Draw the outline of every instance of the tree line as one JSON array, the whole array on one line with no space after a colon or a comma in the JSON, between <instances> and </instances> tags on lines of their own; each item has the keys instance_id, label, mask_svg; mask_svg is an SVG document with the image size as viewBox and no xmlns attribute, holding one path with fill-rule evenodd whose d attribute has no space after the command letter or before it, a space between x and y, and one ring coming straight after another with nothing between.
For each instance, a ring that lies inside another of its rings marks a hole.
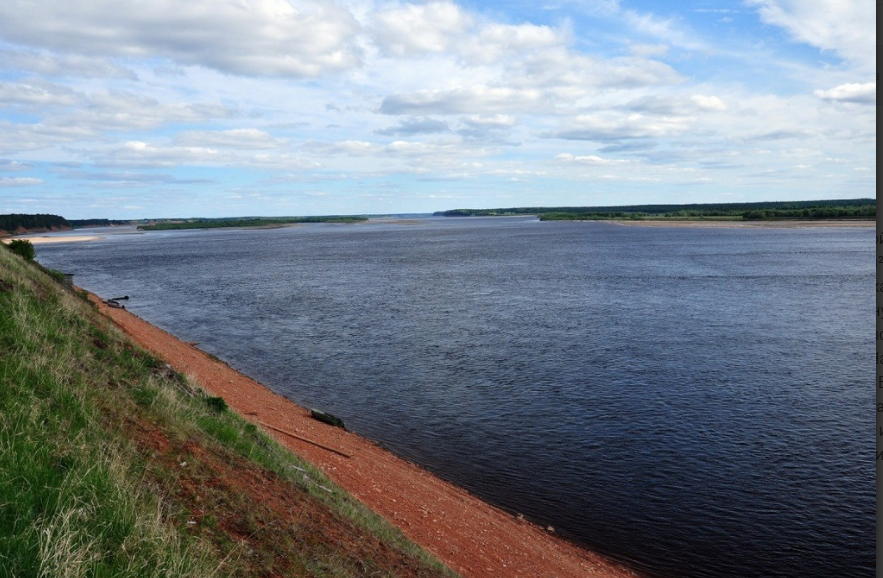
<instances>
[{"instance_id":1,"label":"tree line","mask_svg":"<svg viewBox=\"0 0 883 578\"><path fill-rule=\"evenodd\" d=\"M524 207L489 209L459 209L435 212L435 216L457 217L472 216L495 216L538 215L541 220L645 219L692 219L713 218L735 220L794 219L876 219L876 199L850 199L846 200L795 201L773 202L688 204L679 205L671 204L583 207Z\"/></svg>"},{"instance_id":2,"label":"tree line","mask_svg":"<svg viewBox=\"0 0 883 578\"><path fill-rule=\"evenodd\" d=\"M0 230L10 234L20 230L30 231L53 230L60 230L72 228L71 224L63 217L57 215L45 214L0 214Z\"/></svg>"}]
</instances>

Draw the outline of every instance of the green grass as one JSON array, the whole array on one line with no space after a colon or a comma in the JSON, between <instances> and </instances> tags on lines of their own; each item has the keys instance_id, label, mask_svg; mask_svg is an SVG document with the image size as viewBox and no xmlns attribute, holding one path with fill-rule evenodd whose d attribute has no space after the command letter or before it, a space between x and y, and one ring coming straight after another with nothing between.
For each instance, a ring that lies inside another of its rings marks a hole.
<instances>
[{"instance_id":1,"label":"green grass","mask_svg":"<svg viewBox=\"0 0 883 578\"><path fill-rule=\"evenodd\" d=\"M295 576L332 576L397 575L348 544L339 545L314 527L283 527L272 511L218 482L225 466L290 488L293 506L327 513L336 525L382 544L381 549L393 549L419 576L455 576L449 570L317 471L230 410L221 398L207 396L197 385L135 346L80 296L69 291L39 267L8 251L0 251L0 578L103 577L245 576L280 573ZM147 444L150 439L164 441L165 449ZM206 513L193 522L195 509Z\"/></svg>"}]
</instances>

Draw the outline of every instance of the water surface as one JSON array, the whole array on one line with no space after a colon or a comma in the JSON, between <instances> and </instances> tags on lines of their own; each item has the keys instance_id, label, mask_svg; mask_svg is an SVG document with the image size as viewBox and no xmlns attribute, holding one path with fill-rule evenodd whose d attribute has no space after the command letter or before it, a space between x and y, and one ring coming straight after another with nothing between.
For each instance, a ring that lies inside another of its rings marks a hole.
<instances>
[{"instance_id":1,"label":"water surface","mask_svg":"<svg viewBox=\"0 0 883 578\"><path fill-rule=\"evenodd\" d=\"M872 575L875 562L875 473L871 466L873 331L871 294L875 277L872 229L681 229L626 227L597 223L541 223L531 218L497 219L423 219L420 224L320 225L270 230L185 231L113 236L98 242L38 247L40 262L76 274L76 283L106 297L129 294L131 311L214 354L301 405L320 407L345 418L348 427L509 511L521 514L578 542L660 577L855 577Z\"/></svg>"}]
</instances>

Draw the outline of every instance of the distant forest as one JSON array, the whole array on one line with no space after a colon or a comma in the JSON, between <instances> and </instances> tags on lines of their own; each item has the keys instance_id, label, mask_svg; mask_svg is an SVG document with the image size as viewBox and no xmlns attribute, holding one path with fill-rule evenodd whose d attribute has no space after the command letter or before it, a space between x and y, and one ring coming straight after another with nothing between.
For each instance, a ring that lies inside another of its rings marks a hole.
<instances>
[{"instance_id":1,"label":"distant forest","mask_svg":"<svg viewBox=\"0 0 883 578\"><path fill-rule=\"evenodd\" d=\"M876 219L876 199L842 200L699 204L673 205L646 205L579 207L533 207L486 209L460 209L437 212L433 215L450 217L536 215L542 220L657 219L686 220L697 219L742 220L769 220L784 219L807 220L834 219Z\"/></svg>"},{"instance_id":2,"label":"distant forest","mask_svg":"<svg viewBox=\"0 0 883 578\"><path fill-rule=\"evenodd\" d=\"M18 231L34 231L63 230L72 228L71 224L63 217L57 215L45 214L0 214L0 232L5 232L12 235Z\"/></svg>"},{"instance_id":3,"label":"distant forest","mask_svg":"<svg viewBox=\"0 0 883 578\"><path fill-rule=\"evenodd\" d=\"M316 216L312 217L248 218L191 219L184 221L164 221L148 225L140 225L138 229L148 231L191 229L205 229L243 227L264 227L281 226L291 224L318 223L353 223L366 221L368 217L358 216Z\"/></svg>"},{"instance_id":4,"label":"distant forest","mask_svg":"<svg viewBox=\"0 0 883 578\"><path fill-rule=\"evenodd\" d=\"M38 232L54 230L68 230L74 228L121 225L130 224L131 221L122 220L100 219L68 220L61 216L48 214L1 214L0 219L0 233L12 234L23 232Z\"/></svg>"},{"instance_id":5,"label":"distant forest","mask_svg":"<svg viewBox=\"0 0 883 578\"><path fill-rule=\"evenodd\" d=\"M98 219L84 219L82 220L67 220L73 228L97 227L106 226L113 226L128 225L132 224L132 221L126 220Z\"/></svg>"}]
</instances>

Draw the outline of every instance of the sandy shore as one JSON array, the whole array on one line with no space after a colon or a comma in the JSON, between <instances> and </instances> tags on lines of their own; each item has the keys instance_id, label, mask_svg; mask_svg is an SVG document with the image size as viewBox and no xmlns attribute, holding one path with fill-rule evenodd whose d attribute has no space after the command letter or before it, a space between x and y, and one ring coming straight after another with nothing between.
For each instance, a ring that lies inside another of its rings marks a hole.
<instances>
[{"instance_id":1,"label":"sandy shore","mask_svg":"<svg viewBox=\"0 0 883 578\"><path fill-rule=\"evenodd\" d=\"M686 220L682 221L662 220L606 220L605 223L629 226L662 227L688 227L711 228L805 228L828 227L876 227L876 221L852 220L799 221L716 221L708 220L696 221Z\"/></svg>"},{"instance_id":2,"label":"sandy shore","mask_svg":"<svg viewBox=\"0 0 883 578\"><path fill-rule=\"evenodd\" d=\"M326 425L309 417L308 411L209 356L198 349L153 326L125 310L109 308L94 297L101 310L143 347L165 360L178 371L192 377L206 390L225 399L230 407L248 419L263 426L265 430L293 451L321 469L334 481L466 578L500 578L513 577L536 578L635 578L638 574L560 539L553 533L489 505L461 489L439 479L413 464L399 458L370 441L344 430ZM278 431L292 432L325 447L305 442Z\"/></svg>"},{"instance_id":3,"label":"sandy shore","mask_svg":"<svg viewBox=\"0 0 883 578\"><path fill-rule=\"evenodd\" d=\"M43 236L23 235L25 236L15 237L3 238L1 242L8 243L15 239L28 240L34 245L43 244L65 243L74 242L82 242L98 240L103 237L96 235L81 235L59 236Z\"/></svg>"}]
</instances>

